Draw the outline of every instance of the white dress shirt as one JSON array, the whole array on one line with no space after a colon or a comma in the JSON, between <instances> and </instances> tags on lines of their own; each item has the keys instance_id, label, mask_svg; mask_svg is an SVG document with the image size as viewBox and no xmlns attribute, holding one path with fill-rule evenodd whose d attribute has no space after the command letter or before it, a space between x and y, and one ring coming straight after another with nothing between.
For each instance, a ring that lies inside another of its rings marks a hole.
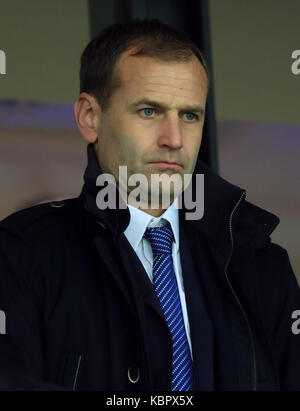
<instances>
[{"instance_id":1,"label":"white dress shirt","mask_svg":"<svg viewBox=\"0 0 300 411\"><path fill-rule=\"evenodd\" d=\"M127 204L130 212L130 221L128 226L124 232L125 235L143 265L151 283L153 282L153 259L152 248L149 240L143 238L143 236L147 227L156 227L165 225L169 221L174 235L174 240L172 250L173 264L177 282L181 304L186 333L191 353L192 354L189 323L188 319L182 273L179 248L179 229L178 210L175 206L177 204L177 198L171 205L160 217L154 217L147 213L139 209Z\"/></svg>"}]
</instances>

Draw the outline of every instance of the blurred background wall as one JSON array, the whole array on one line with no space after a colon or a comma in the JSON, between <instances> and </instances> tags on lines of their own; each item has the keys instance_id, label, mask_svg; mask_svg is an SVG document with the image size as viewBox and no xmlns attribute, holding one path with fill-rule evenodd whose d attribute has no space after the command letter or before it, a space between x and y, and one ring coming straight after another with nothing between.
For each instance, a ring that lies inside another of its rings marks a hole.
<instances>
[{"instance_id":1,"label":"blurred background wall","mask_svg":"<svg viewBox=\"0 0 300 411\"><path fill-rule=\"evenodd\" d=\"M300 75L292 75L291 66L293 61L291 57L292 51L300 49L300 2L296 0L288 0L284 2L268 0L210 0L211 37L214 68L214 82L218 137L219 171L223 177L246 189L248 200L272 212L280 217L281 223L272 235L272 240L287 248L296 274L300 283L300 254L299 249L300 227L300 194L298 189L300 169L299 163L300 145Z\"/></svg>"},{"instance_id":2,"label":"blurred background wall","mask_svg":"<svg viewBox=\"0 0 300 411\"><path fill-rule=\"evenodd\" d=\"M0 98L8 98L31 102L35 101L41 103L70 103L76 98L79 86L78 75L80 53L87 43L89 39L88 0L79 0L0 0L0 48L7 53L7 74L1 77Z\"/></svg>"},{"instance_id":3,"label":"blurred background wall","mask_svg":"<svg viewBox=\"0 0 300 411\"><path fill-rule=\"evenodd\" d=\"M89 14L89 5L87 0L9 0L0 0L0 48L6 52L6 75L0 75L0 184L1 190L0 219L18 209L53 198L71 197L77 195L82 184L82 172L86 164L85 145L75 125L72 105L79 92L79 61L81 52L90 39Z\"/></svg>"},{"instance_id":4,"label":"blurred background wall","mask_svg":"<svg viewBox=\"0 0 300 411\"><path fill-rule=\"evenodd\" d=\"M276 2L268 0L209 0L209 4L216 115L217 119L217 143L220 175L245 189L248 200L279 216L282 221L271 238L288 250L294 270L300 282L300 254L298 250L300 232L299 195L299 146L300 124L299 111L300 77L291 73L292 51L300 48L299 1ZM73 117L73 103L78 93L79 84L78 75L80 54L90 38L89 0L9 0L0 0L0 49L6 52L6 74L0 76L0 219L17 210L39 202L77 196L82 186L82 176L86 163L86 145L76 129ZM100 26L105 26L115 22L116 17L113 0L99 0L101 7Z\"/></svg>"}]
</instances>

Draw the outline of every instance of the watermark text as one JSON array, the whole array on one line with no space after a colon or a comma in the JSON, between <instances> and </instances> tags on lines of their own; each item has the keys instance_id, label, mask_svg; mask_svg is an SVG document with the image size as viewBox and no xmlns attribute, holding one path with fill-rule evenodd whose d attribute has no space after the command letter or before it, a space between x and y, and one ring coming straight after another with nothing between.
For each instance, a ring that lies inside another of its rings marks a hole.
<instances>
[{"instance_id":1,"label":"watermark text","mask_svg":"<svg viewBox=\"0 0 300 411\"><path fill-rule=\"evenodd\" d=\"M294 75L296 75L300 74L300 50L294 50L292 53L291 58L295 60L292 64L291 66L291 70Z\"/></svg>"},{"instance_id":2,"label":"watermark text","mask_svg":"<svg viewBox=\"0 0 300 411\"><path fill-rule=\"evenodd\" d=\"M4 51L2 50L0 50L0 74L6 74L6 55Z\"/></svg>"},{"instance_id":3,"label":"watermark text","mask_svg":"<svg viewBox=\"0 0 300 411\"><path fill-rule=\"evenodd\" d=\"M184 200L185 216L185 220L198 220L202 218L204 214L204 174L195 174L194 183L192 185L192 174L186 174L182 175L177 173L170 175L166 173L146 175L139 173L131 174L128 179L127 170L127 166L119 166L119 173L117 179L117 183L114 175L107 173L100 174L96 181L96 185L101 188L96 197L96 204L99 209L104 209L108 208L113 209L126 209L127 203L137 208L148 209L165 209L169 207L176 198L175 208L182 209ZM117 190L119 193L118 198L119 202L117 207Z\"/></svg>"},{"instance_id":4,"label":"watermark text","mask_svg":"<svg viewBox=\"0 0 300 411\"><path fill-rule=\"evenodd\" d=\"M291 318L297 320L293 322L292 325L291 329L293 334L296 335L300 334L300 310L297 310L293 311Z\"/></svg>"},{"instance_id":5,"label":"watermark text","mask_svg":"<svg viewBox=\"0 0 300 411\"><path fill-rule=\"evenodd\" d=\"M0 334L6 334L6 316L4 311L0 310Z\"/></svg>"}]
</instances>

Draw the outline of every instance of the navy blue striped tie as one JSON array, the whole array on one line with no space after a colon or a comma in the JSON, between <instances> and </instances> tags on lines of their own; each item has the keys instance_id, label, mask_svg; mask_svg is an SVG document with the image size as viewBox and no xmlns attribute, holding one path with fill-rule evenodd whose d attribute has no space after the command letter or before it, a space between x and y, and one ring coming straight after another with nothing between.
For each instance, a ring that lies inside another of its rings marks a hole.
<instances>
[{"instance_id":1,"label":"navy blue striped tie","mask_svg":"<svg viewBox=\"0 0 300 411\"><path fill-rule=\"evenodd\" d=\"M180 300L175 273L173 268L172 247L174 239L172 229L169 223L163 227L147 228L145 231L144 237L150 241L153 254L153 283L164 313L166 321L171 332L173 345L172 366L172 391L188 391L193 389L193 366L185 329Z\"/></svg>"}]
</instances>

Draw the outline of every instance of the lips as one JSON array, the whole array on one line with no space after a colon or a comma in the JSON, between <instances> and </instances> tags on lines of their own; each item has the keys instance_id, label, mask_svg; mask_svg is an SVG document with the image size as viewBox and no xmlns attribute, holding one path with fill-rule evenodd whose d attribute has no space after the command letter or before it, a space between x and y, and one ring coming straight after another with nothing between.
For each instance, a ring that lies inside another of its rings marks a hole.
<instances>
[{"instance_id":1,"label":"lips","mask_svg":"<svg viewBox=\"0 0 300 411\"><path fill-rule=\"evenodd\" d=\"M149 164L153 164L157 167L161 169L167 169L180 170L182 169L182 165L178 163L174 162L161 161L159 162L152 162Z\"/></svg>"}]
</instances>

